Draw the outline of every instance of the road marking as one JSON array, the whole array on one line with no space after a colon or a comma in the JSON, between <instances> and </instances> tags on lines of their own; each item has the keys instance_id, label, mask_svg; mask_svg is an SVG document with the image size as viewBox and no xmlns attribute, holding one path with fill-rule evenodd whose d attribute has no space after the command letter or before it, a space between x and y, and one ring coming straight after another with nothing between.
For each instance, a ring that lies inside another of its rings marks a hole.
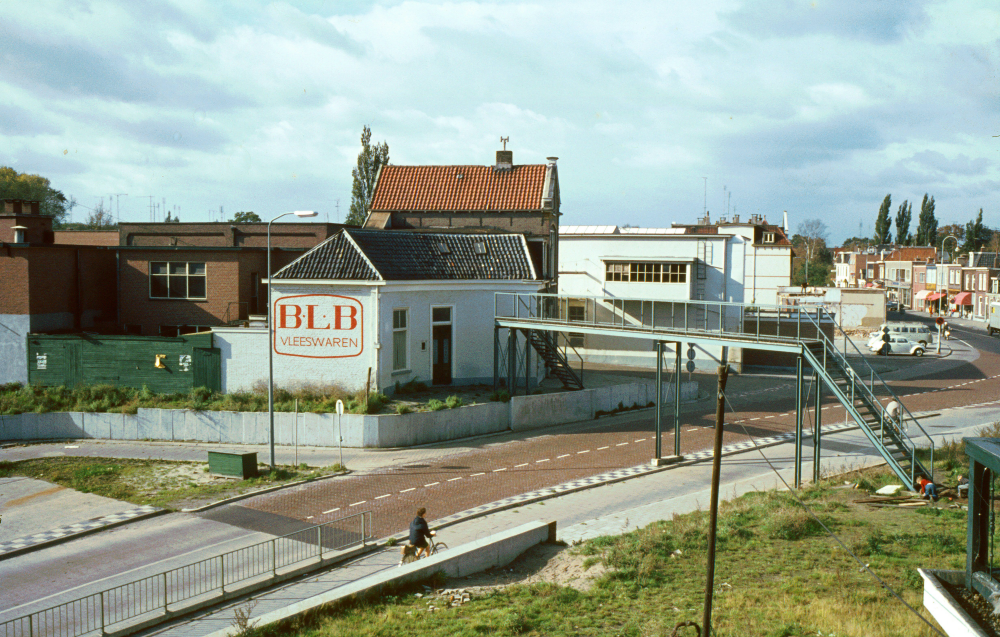
<instances>
[{"instance_id":1,"label":"road marking","mask_svg":"<svg viewBox=\"0 0 1000 637\"><path fill-rule=\"evenodd\" d=\"M463 479L462 477L457 477L455 478L449 479L447 480L448 482L455 481Z\"/></svg>"},{"instance_id":2,"label":"road marking","mask_svg":"<svg viewBox=\"0 0 1000 637\"><path fill-rule=\"evenodd\" d=\"M307 521L308 519L312 519L315 517L313 516L308 516L306 517Z\"/></svg>"},{"instance_id":3,"label":"road marking","mask_svg":"<svg viewBox=\"0 0 1000 637\"><path fill-rule=\"evenodd\" d=\"M751 418L748 420L753 421L760 420L760 417L754 417L756 418Z\"/></svg>"},{"instance_id":4,"label":"road marking","mask_svg":"<svg viewBox=\"0 0 1000 637\"><path fill-rule=\"evenodd\" d=\"M354 503L348 506L350 506L351 507L360 505L365 503L368 501L359 501L361 502Z\"/></svg>"},{"instance_id":5,"label":"road marking","mask_svg":"<svg viewBox=\"0 0 1000 637\"><path fill-rule=\"evenodd\" d=\"M383 494L385 495L378 496L374 499L379 499L386 498L391 496L391 494Z\"/></svg>"},{"instance_id":6,"label":"road marking","mask_svg":"<svg viewBox=\"0 0 1000 637\"><path fill-rule=\"evenodd\" d=\"M700 429L696 428L692 428L687 430L689 432L697 431Z\"/></svg>"},{"instance_id":7,"label":"road marking","mask_svg":"<svg viewBox=\"0 0 1000 637\"><path fill-rule=\"evenodd\" d=\"M326 511L322 512L323 515L327 514L340 510L340 508L339 507Z\"/></svg>"},{"instance_id":8,"label":"road marking","mask_svg":"<svg viewBox=\"0 0 1000 637\"><path fill-rule=\"evenodd\" d=\"M599 447L598 450L604 450L609 448L609 446L605 446L603 447Z\"/></svg>"},{"instance_id":9,"label":"road marking","mask_svg":"<svg viewBox=\"0 0 1000 637\"><path fill-rule=\"evenodd\" d=\"M480 472L478 473L473 474L469 477L482 476L480 475L485 475L485 472Z\"/></svg>"},{"instance_id":10,"label":"road marking","mask_svg":"<svg viewBox=\"0 0 1000 637\"><path fill-rule=\"evenodd\" d=\"M493 472L499 472L506 471L506 467L504 468L502 468L493 470Z\"/></svg>"},{"instance_id":11,"label":"road marking","mask_svg":"<svg viewBox=\"0 0 1000 637\"><path fill-rule=\"evenodd\" d=\"M623 442L625 443L619 443L615 445L617 446L624 446L630 444L627 442Z\"/></svg>"},{"instance_id":12,"label":"road marking","mask_svg":"<svg viewBox=\"0 0 1000 637\"><path fill-rule=\"evenodd\" d=\"M567 457L571 454L564 454L556 457L558 458L556 459L560 459L566 457Z\"/></svg>"},{"instance_id":13,"label":"road marking","mask_svg":"<svg viewBox=\"0 0 1000 637\"><path fill-rule=\"evenodd\" d=\"M549 462L551 460L547 458L546 459L542 459L534 461L537 463Z\"/></svg>"},{"instance_id":14,"label":"road marking","mask_svg":"<svg viewBox=\"0 0 1000 637\"><path fill-rule=\"evenodd\" d=\"M588 453L591 451L589 450L584 450L582 451L578 451L577 454L583 454Z\"/></svg>"},{"instance_id":15,"label":"road marking","mask_svg":"<svg viewBox=\"0 0 1000 637\"><path fill-rule=\"evenodd\" d=\"M400 491L400 493L404 493L412 491L416 489L415 486L414 488L410 488L405 490Z\"/></svg>"},{"instance_id":16,"label":"road marking","mask_svg":"<svg viewBox=\"0 0 1000 637\"><path fill-rule=\"evenodd\" d=\"M644 439L638 439L633 442L637 443L642 442L646 440L646 438L642 438Z\"/></svg>"},{"instance_id":17,"label":"road marking","mask_svg":"<svg viewBox=\"0 0 1000 637\"><path fill-rule=\"evenodd\" d=\"M438 482L435 482L423 485L426 489L426 487L434 486L440 484L439 480Z\"/></svg>"},{"instance_id":18,"label":"road marking","mask_svg":"<svg viewBox=\"0 0 1000 637\"><path fill-rule=\"evenodd\" d=\"M776 417L773 415L769 415L764 417L766 419L770 419Z\"/></svg>"},{"instance_id":19,"label":"road marking","mask_svg":"<svg viewBox=\"0 0 1000 637\"><path fill-rule=\"evenodd\" d=\"M529 463L524 463L516 465L515 466L514 468L518 468L526 466L528 466Z\"/></svg>"}]
</instances>

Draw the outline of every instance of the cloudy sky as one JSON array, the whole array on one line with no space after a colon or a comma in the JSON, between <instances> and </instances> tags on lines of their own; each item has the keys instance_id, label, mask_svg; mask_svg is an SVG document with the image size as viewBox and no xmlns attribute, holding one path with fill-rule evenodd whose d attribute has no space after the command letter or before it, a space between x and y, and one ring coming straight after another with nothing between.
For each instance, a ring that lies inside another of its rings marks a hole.
<instances>
[{"instance_id":1,"label":"cloudy sky","mask_svg":"<svg viewBox=\"0 0 1000 637\"><path fill-rule=\"evenodd\" d=\"M90 208L118 193L122 220L149 221L149 197L189 222L251 209L266 218L291 209L317 209L332 222L346 214L362 125L372 126L374 140L388 142L394 164L491 164L501 136L509 136L516 163L544 163L546 156L558 156L564 223L655 226L696 220L706 203L712 215L761 213L776 221L786 209L793 229L804 219L821 218L835 240L871 231L875 214L886 192L898 203L934 195L940 223L965 222L982 206L987 224L1000 227L1000 5L994 0L924 2L917 0L788 0L456 2L165 2L159 3L37 0L0 3L0 164L49 177L53 186Z\"/></svg>"}]
</instances>

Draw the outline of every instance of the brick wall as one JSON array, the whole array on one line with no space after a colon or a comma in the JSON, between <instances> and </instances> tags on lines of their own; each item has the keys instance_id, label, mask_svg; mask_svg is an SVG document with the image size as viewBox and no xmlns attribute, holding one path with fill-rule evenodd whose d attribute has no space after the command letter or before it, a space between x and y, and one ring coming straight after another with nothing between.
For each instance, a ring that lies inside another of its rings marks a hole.
<instances>
[{"instance_id":1,"label":"brick wall","mask_svg":"<svg viewBox=\"0 0 1000 637\"><path fill-rule=\"evenodd\" d=\"M119 241L122 246L171 246L226 247L248 247L267 248L267 223L234 224L224 223L124 223L119 226ZM271 247L310 248L336 233L343 226L339 224L323 223L276 223L271 225Z\"/></svg>"},{"instance_id":2,"label":"brick wall","mask_svg":"<svg viewBox=\"0 0 1000 637\"><path fill-rule=\"evenodd\" d=\"M34 246L18 248L10 247L0 251L0 280L4 281L0 289L0 314L33 314L71 313L77 316L78 327L90 327L78 324L84 314L110 321L114 320L115 288L115 255L114 251L83 247Z\"/></svg>"},{"instance_id":3,"label":"brick wall","mask_svg":"<svg viewBox=\"0 0 1000 637\"><path fill-rule=\"evenodd\" d=\"M26 255L27 249L6 247L0 250L0 279L3 283L0 287L0 315L29 315L28 274L28 259Z\"/></svg>"}]
</instances>

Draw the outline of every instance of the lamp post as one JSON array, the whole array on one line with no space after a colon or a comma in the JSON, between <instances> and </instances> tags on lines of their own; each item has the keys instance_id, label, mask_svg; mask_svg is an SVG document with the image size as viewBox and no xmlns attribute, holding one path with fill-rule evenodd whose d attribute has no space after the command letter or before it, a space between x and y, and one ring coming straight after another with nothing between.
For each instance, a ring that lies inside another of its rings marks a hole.
<instances>
[{"instance_id":1,"label":"lamp post","mask_svg":"<svg viewBox=\"0 0 1000 637\"><path fill-rule=\"evenodd\" d=\"M270 238L271 224L275 221L285 216L294 215L301 218L314 217L319 214L315 211L296 211L280 214L269 221L267 227L267 266L268 288L268 313L267 317L268 335L268 401L269 423L269 464L272 472L275 468L275 459L274 440L275 436L274 417L273 382L273 316L272 291L271 242Z\"/></svg>"},{"instance_id":2,"label":"lamp post","mask_svg":"<svg viewBox=\"0 0 1000 637\"><path fill-rule=\"evenodd\" d=\"M953 239L956 244L956 249L958 249L959 243L957 238L953 235L947 235L942 241L942 262L944 262L945 256L945 244L948 239ZM942 284L945 289L945 296L939 297L939 315L942 311L941 305L942 299L947 297L948 282L943 280ZM950 268L948 273L950 277Z\"/></svg>"}]
</instances>

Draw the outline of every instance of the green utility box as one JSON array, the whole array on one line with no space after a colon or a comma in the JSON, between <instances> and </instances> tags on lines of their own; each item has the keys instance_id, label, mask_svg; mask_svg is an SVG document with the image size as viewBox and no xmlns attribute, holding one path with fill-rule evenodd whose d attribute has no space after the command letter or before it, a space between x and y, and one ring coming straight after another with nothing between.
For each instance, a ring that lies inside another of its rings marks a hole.
<instances>
[{"instance_id":1,"label":"green utility box","mask_svg":"<svg viewBox=\"0 0 1000 637\"><path fill-rule=\"evenodd\" d=\"M245 479L257 476L257 452L251 452L247 453L210 451L208 455L209 473L237 477Z\"/></svg>"}]
</instances>

